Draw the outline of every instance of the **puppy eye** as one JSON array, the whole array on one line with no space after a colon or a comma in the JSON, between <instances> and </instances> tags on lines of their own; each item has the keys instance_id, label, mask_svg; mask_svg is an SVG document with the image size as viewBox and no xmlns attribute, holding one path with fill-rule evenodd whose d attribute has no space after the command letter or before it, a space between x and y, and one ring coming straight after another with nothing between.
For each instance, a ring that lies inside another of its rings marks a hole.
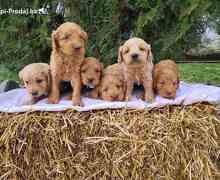
<instances>
[{"instance_id":1,"label":"puppy eye","mask_svg":"<svg viewBox=\"0 0 220 180\"><path fill-rule=\"evenodd\" d=\"M173 85L176 85L178 83L175 81L174 80Z\"/></svg>"},{"instance_id":2,"label":"puppy eye","mask_svg":"<svg viewBox=\"0 0 220 180\"><path fill-rule=\"evenodd\" d=\"M95 69L95 72L98 73L100 72L99 69Z\"/></svg>"},{"instance_id":3,"label":"puppy eye","mask_svg":"<svg viewBox=\"0 0 220 180\"><path fill-rule=\"evenodd\" d=\"M108 92L106 91L109 89L105 88L103 90L104 92Z\"/></svg>"},{"instance_id":4,"label":"puppy eye","mask_svg":"<svg viewBox=\"0 0 220 180\"><path fill-rule=\"evenodd\" d=\"M26 84L30 83L28 82L30 81L25 81Z\"/></svg>"},{"instance_id":5,"label":"puppy eye","mask_svg":"<svg viewBox=\"0 0 220 180\"><path fill-rule=\"evenodd\" d=\"M120 85L116 85L116 88L119 89L122 87Z\"/></svg>"},{"instance_id":6,"label":"puppy eye","mask_svg":"<svg viewBox=\"0 0 220 180\"><path fill-rule=\"evenodd\" d=\"M85 70L81 70L81 74L82 72L83 74L87 71Z\"/></svg>"},{"instance_id":7,"label":"puppy eye","mask_svg":"<svg viewBox=\"0 0 220 180\"><path fill-rule=\"evenodd\" d=\"M41 79L39 79L35 81L39 84L43 82L43 80Z\"/></svg>"},{"instance_id":8,"label":"puppy eye","mask_svg":"<svg viewBox=\"0 0 220 180\"><path fill-rule=\"evenodd\" d=\"M70 36L71 35L66 35L61 39L63 40L67 40Z\"/></svg>"},{"instance_id":9,"label":"puppy eye","mask_svg":"<svg viewBox=\"0 0 220 180\"><path fill-rule=\"evenodd\" d=\"M140 47L138 48L142 51L145 51L145 48L144 47Z\"/></svg>"}]
</instances>

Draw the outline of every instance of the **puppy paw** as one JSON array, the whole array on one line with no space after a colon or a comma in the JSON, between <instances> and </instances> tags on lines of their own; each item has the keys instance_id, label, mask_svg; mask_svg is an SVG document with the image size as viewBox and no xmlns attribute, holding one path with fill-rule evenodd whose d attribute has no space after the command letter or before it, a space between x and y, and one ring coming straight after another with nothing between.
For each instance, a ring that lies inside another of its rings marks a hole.
<instances>
[{"instance_id":1,"label":"puppy paw","mask_svg":"<svg viewBox=\"0 0 220 180\"><path fill-rule=\"evenodd\" d=\"M126 96L125 99L125 101L130 101L131 100L131 96Z\"/></svg>"},{"instance_id":2,"label":"puppy paw","mask_svg":"<svg viewBox=\"0 0 220 180\"><path fill-rule=\"evenodd\" d=\"M73 106L83 106L83 104L81 100L79 99L81 98L73 98L72 100Z\"/></svg>"},{"instance_id":3,"label":"puppy paw","mask_svg":"<svg viewBox=\"0 0 220 180\"><path fill-rule=\"evenodd\" d=\"M48 100L49 103L52 104L58 104L59 102L59 98L49 97Z\"/></svg>"},{"instance_id":4,"label":"puppy paw","mask_svg":"<svg viewBox=\"0 0 220 180\"><path fill-rule=\"evenodd\" d=\"M154 95L152 94L148 94L146 95L145 96L145 101L150 102L148 103L152 103L154 100Z\"/></svg>"}]
</instances>

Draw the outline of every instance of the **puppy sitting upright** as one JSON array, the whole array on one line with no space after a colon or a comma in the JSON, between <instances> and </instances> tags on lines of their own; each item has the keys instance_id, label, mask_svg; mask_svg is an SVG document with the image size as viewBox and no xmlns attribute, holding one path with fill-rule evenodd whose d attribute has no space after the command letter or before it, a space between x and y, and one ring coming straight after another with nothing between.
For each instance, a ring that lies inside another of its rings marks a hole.
<instances>
[{"instance_id":1,"label":"puppy sitting upright","mask_svg":"<svg viewBox=\"0 0 220 180\"><path fill-rule=\"evenodd\" d=\"M134 83L138 85L143 85L145 91L144 95L144 99L149 102L153 100L154 96L153 89L153 80L152 76L153 66L153 58L151 50L150 45L148 44L143 40L139 38L131 38L124 43L124 45L119 48L118 58L118 62L122 64L123 68L124 75L126 83L126 89L125 100L128 101L130 100L133 89Z\"/></svg>"},{"instance_id":2,"label":"puppy sitting upright","mask_svg":"<svg viewBox=\"0 0 220 180\"><path fill-rule=\"evenodd\" d=\"M49 95L49 103L58 103L60 98L60 91L59 86L61 81L70 81L73 88L73 92L72 97L73 105L82 105L80 96L81 94L81 86L80 69L84 59L85 59L85 46L87 39L87 33L82 30L80 26L75 23L67 22L58 27L57 30L52 33L52 51L50 64L52 79L52 83L51 92Z\"/></svg>"},{"instance_id":3,"label":"puppy sitting upright","mask_svg":"<svg viewBox=\"0 0 220 180\"><path fill-rule=\"evenodd\" d=\"M88 97L93 98L97 98L98 96L98 86L100 83L102 74L103 66L96 58L91 57L87 57L83 62L82 66L81 67L81 77L82 85L86 88L82 88L85 93L84 94Z\"/></svg>"},{"instance_id":4,"label":"puppy sitting upright","mask_svg":"<svg viewBox=\"0 0 220 180\"><path fill-rule=\"evenodd\" d=\"M36 102L42 98L47 96L49 92L51 83L50 80L51 82L50 74L49 65L45 63L34 63L26 66L19 72L19 76L22 81L23 81L26 88L30 96L30 97L24 104L28 105L36 103Z\"/></svg>"},{"instance_id":5,"label":"puppy sitting upright","mask_svg":"<svg viewBox=\"0 0 220 180\"><path fill-rule=\"evenodd\" d=\"M166 98L173 99L176 97L176 92L179 86L179 73L178 68L175 62L171 60L167 59L169 60L163 60L159 62L159 63L155 65L153 74L154 84L154 88L157 93L162 97Z\"/></svg>"}]
</instances>

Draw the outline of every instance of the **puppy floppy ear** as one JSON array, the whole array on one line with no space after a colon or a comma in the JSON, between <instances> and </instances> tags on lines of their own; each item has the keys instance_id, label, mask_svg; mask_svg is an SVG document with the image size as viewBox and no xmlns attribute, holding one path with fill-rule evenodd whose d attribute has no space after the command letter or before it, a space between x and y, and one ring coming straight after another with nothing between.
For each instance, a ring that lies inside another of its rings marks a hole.
<instances>
[{"instance_id":1,"label":"puppy floppy ear","mask_svg":"<svg viewBox=\"0 0 220 180\"><path fill-rule=\"evenodd\" d=\"M19 75L18 73L20 80L23 80L23 71L21 71L23 70L19 71Z\"/></svg>"},{"instance_id":2,"label":"puppy floppy ear","mask_svg":"<svg viewBox=\"0 0 220 180\"><path fill-rule=\"evenodd\" d=\"M179 88L180 80L179 75L178 73L177 80L177 90Z\"/></svg>"},{"instance_id":3,"label":"puppy floppy ear","mask_svg":"<svg viewBox=\"0 0 220 180\"><path fill-rule=\"evenodd\" d=\"M51 84L51 80L52 82L51 77L51 72L49 67L45 67L45 68L42 73L45 77L47 81L48 91L50 90Z\"/></svg>"},{"instance_id":4,"label":"puppy floppy ear","mask_svg":"<svg viewBox=\"0 0 220 180\"><path fill-rule=\"evenodd\" d=\"M98 85L97 89L98 87L98 97L102 99L102 82Z\"/></svg>"},{"instance_id":5,"label":"puppy floppy ear","mask_svg":"<svg viewBox=\"0 0 220 180\"><path fill-rule=\"evenodd\" d=\"M120 46L118 50L118 63L122 63L123 61L123 55L122 54L123 46Z\"/></svg>"},{"instance_id":6,"label":"puppy floppy ear","mask_svg":"<svg viewBox=\"0 0 220 180\"><path fill-rule=\"evenodd\" d=\"M58 37L59 35L57 31L53 31L51 36L52 38L52 48L58 50L59 48L59 44Z\"/></svg>"},{"instance_id":7,"label":"puppy floppy ear","mask_svg":"<svg viewBox=\"0 0 220 180\"><path fill-rule=\"evenodd\" d=\"M100 63L101 71L105 70L104 69L104 67L103 63Z\"/></svg>"},{"instance_id":8,"label":"puppy floppy ear","mask_svg":"<svg viewBox=\"0 0 220 180\"><path fill-rule=\"evenodd\" d=\"M157 89L157 85L159 76L159 72L157 66L157 64L155 68L154 66L153 73L153 88L155 92Z\"/></svg>"},{"instance_id":9,"label":"puppy floppy ear","mask_svg":"<svg viewBox=\"0 0 220 180\"><path fill-rule=\"evenodd\" d=\"M103 63L100 63L100 75L101 73L100 78L100 82L102 79L104 69L104 67Z\"/></svg>"},{"instance_id":10,"label":"puppy floppy ear","mask_svg":"<svg viewBox=\"0 0 220 180\"><path fill-rule=\"evenodd\" d=\"M19 75L18 73L19 79L21 80L22 86L24 84L23 77L23 70L19 71Z\"/></svg>"},{"instance_id":11,"label":"puppy floppy ear","mask_svg":"<svg viewBox=\"0 0 220 180\"><path fill-rule=\"evenodd\" d=\"M149 43L147 46L148 51L147 60L147 61L153 64L153 55L151 50L151 46Z\"/></svg>"},{"instance_id":12,"label":"puppy floppy ear","mask_svg":"<svg viewBox=\"0 0 220 180\"><path fill-rule=\"evenodd\" d=\"M89 41L88 40L88 36L86 32L85 31L81 31L81 35L80 35L85 42Z\"/></svg>"}]
</instances>

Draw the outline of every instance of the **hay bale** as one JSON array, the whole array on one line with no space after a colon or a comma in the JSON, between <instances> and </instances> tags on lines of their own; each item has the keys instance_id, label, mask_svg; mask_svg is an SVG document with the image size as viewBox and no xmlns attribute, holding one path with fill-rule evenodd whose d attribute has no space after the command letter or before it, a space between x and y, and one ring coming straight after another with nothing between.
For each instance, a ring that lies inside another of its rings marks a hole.
<instances>
[{"instance_id":1,"label":"hay bale","mask_svg":"<svg viewBox=\"0 0 220 180\"><path fill-rule=\"evenodd\" d=\"M31 112L19 114L10 114L2 113L0 119L0 179L32 179L36 180L41 179L69 179L73 180L90 179L138 179L136 180L148 179L220 179L220 174L218 161L220 150L220 120L215 117L215 108L210 105L203 105L200 104L184 107L177 106L149 111L131 110L113 110L86 112L81 113L71 110L62 113L42 112Z\"/></svg>"}]
</instances>

